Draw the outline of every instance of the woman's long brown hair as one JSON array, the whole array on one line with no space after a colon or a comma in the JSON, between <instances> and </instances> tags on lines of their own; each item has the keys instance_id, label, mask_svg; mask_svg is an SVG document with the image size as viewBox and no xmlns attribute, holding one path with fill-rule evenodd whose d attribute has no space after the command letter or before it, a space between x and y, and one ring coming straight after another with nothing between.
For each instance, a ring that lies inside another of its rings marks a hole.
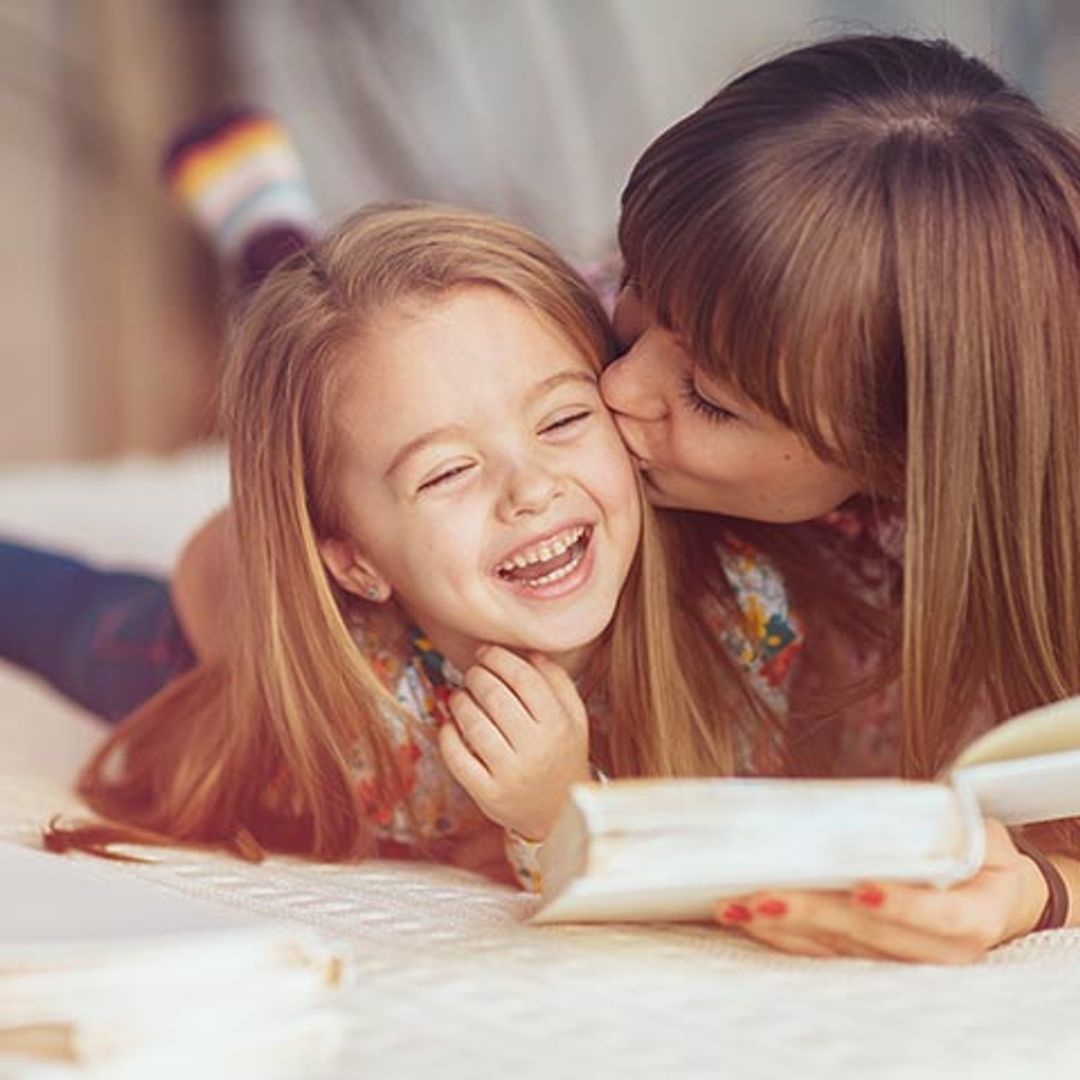
<instances>
[{"instance_id":1,"label":"woman's long brown hair","mask_svg":"<svg viewBox=\"0 0 1080 1080\"><path fill-rule=\"evenodd\" d=\"M78 790L107 823L51 827L46 840L56 850L73 847L107 855L113 842L202 844L256 859L267 849L332 860L372 853L377 839L356 795L353 762L358 754L376 776L384 802L405 798L385 713L399 708L356 645L350 631L350 599L336 588L320 560L319 539L345 535L346 525L338 511L339 445L335 419L344 366L363 364L367 326L395 303L435 300L452 290L479 284L504 290L565 338L598 372L613 350L609 325L589 287L541 241L521 229L480 215L420 206L374 209L355 216L322 242L276 269L248 305L231 343L225 395L239 580L232 583L229 646L222 661L194 668L126 719L83 768ZM599 754L619 773L672 775L731 771L734 724L761 707L697 622L682 618L673 600L656 521L646 512L641 546L607 639L599 643L592 668L611 707L612 729Z\"/></svg>"},{"instance_id":2,"label":"woman's long brown hair","mask_svg":"<svg viewBox=\"0 0 1080 1080\"><path fill-rule=\"evenodd\" d=\"M621 240L629 274L659 319L686 337L699 363L799 433L819 455L857 471L869 502L903 509L906 529L901 608L895 613L861 603L836 573L839 540L819 523L781 527L725 522L753 537L779 560L812 623L844 622L902 673L904 771L917 777L933 774L965 736L972 713L987 708L995 720L1080 691L1080 151L1075 140L985 65L944 42L865 36L827 41L789 53L742 76L656 140L635 167L624 194Z\"/></svg>"}]
</instances>

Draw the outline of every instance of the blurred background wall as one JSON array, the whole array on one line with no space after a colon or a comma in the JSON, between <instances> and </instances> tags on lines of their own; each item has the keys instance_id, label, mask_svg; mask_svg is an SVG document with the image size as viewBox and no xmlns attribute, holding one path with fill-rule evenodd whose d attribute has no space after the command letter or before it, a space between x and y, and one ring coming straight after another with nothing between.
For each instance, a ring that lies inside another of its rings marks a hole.
<instances>
[{"instance_id":1,"label":"blurred background wall","mask_svg":"<svg viewBox=\"0 0 1080 1080\"><path fill-rule=\"evenodd\" d=\"M518 219L542 232L578 260L612 251L618 194L630 165L649 139L743 68L789 47L833 33L878 29L948 37L1004 70L1074 130L1080 126L1080 0L573 0L0 0L0 233L4 237L0 265L0 463L173 449L211 433L223 303L214 260L159 186L158 165L162 144L178 126L223 105L249 101L274 108L294 131L327 222L367 200L425 197L479 207Z\"/></svg>"}]
</instances>

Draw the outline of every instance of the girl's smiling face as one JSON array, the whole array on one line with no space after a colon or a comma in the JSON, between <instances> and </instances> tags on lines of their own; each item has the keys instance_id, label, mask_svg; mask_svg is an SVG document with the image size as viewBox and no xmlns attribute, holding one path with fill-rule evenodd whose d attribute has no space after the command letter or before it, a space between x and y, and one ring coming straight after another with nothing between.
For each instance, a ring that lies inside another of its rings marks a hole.
<instances>
[{"instance_id":1,"label":"girl's smiling face","mask_svg":"<svg viewBox=\"0 0 1080 1080\"><path fill-rule=\"evenodd\" d=\"M677 335L654 321L632 289L623 289L616 307L615 330L625 354L605 370L602 381L604 400L613 413L622 437L644 472L646 494L653 505L712 512L759 521L787 523L812 519L830 511L860 489L855 473L819 458L796 433L698 368Z\"/></svg>"},{"instance_id":2,"label":"girl's smiling face","mask_svg":"<svg viewBox=\"0 0 1080 1080\"><path fill-rule=\"evenodd\" d=\"M599 394L597 371L572 343L511 295L490 286L467 286L435 299L402 301L379 318L357 346L337 415L344 439L340 493L350 537L322 542L323 556L338 582L357 595L394 595L440 651L461 667L469 663L478 644L494 643L556 655L569 654L596 640L607 626L632 563L642 523L635 471Z\"/></svg>"}]
</instances>

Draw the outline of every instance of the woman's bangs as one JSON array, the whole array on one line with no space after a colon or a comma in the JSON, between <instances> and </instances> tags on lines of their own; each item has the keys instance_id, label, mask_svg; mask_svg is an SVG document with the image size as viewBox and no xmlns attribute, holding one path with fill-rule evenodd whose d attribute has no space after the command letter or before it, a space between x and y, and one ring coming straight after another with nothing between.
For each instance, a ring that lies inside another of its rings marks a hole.
<instances>
[{"instance_id":1,"label":"woman's bangs","mask_svg":"<svg viewBox=\"0 0 1080 1080\"><path fill-rule=\"evenodd\" d=\"M711 376L730 385L733 390L781 424L795 431L820 458L850 467L863 458L862 432L853 430L848 418L859 413L855 403L866 356L858 347L857 339L827 307L822 310L804 290L794 293L782 283L770 289L763 288L750 261L734 265L714 297L712 318L694 327L687 339L693 354Z\"/></svg>"},{"instance_id":2,"label":"woman's bangs","mask_svg":"<svg viewBox=\"0 0 1080 1080\"><path fill-rule=\"evenodd\" d=\"M745 212L718 203L715 192L693 187L684 173L680 183L631 183L625 196L620 235L627 279L660 324L680 335L697 363L709 375L801 435L820 457L831 459L860 456L831 418L849 416L849 366L861 363L852 353L850 337L842 333L836 311L814 290L807 294L805 271L794 261L778 257L775 236L754 236Z\"/></svg>"}]
</instances>

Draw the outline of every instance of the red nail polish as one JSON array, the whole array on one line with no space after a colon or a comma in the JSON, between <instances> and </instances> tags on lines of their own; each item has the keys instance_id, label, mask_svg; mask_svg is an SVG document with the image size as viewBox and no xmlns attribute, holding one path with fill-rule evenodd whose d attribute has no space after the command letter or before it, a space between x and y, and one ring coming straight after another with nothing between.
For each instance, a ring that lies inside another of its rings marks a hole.
<instances>
[{"instance_id":1,"label":"red nail polish","mask_svg":"<svg viewBox=\"0 0 1080 1080\"><path fill-rule=\"evenodd\" d=\"M749 908L742 904L729 904L721 913L720 918L722 922L729 923L745 923L751 921L753 917Z\"/></svg>"},{"instance_id":2,"label":"red nail polish","mask_svg":"<svg viewBox=\"0 0 1080 1080\"><path fill-rule=\"evenodd\" d=\"M786 914L788 910L788 906L786 902L777 898L769 898L760 902L755 905L755 911L762 915L772 917L778 917Z\"/></svg>"},{"instance_id":3,"label":"red nail polish","mask_svg":"<svg viewBox=\"0 0 1080 1080\"><path fill-rule=\"evenodd\" d=\"M881 907L885 900L885 891L876 885L865 885L856 889L853 895L856 902L871 907Z\"/></svg>"}]
</instances>

